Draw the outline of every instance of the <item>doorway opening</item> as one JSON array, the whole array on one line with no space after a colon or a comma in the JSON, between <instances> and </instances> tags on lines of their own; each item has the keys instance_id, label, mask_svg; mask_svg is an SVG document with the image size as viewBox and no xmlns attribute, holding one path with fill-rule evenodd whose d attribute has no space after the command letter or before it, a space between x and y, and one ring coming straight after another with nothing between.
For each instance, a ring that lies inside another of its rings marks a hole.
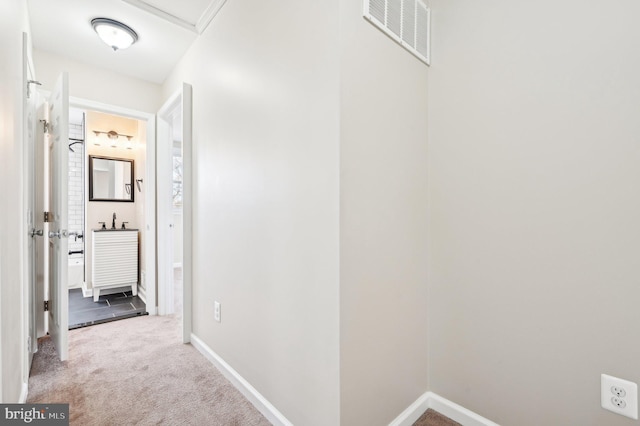
<instances>
[{"instance_id":1,"label":"doorway opening","mask_svg":"<svg viewBox=\"0 0 640 426\"><path fill-rule=\"evenodd\" d=\"M182 339L185 344L191 341L191 288L192 266L191 262L192 232L192 210L193 206L192 189L192 158L191 107L192 91L190 85L184 83L181 89L168 99L157 115L157 215L158 225L157 229L158 245L158 307L160 315L174 315L182 320Z\"/></svg>"},{"instance_id":2,"label":"doorway opening","mask_svg":"<svg viewBox=\"0 0 640 426\"><path fill-rule=\"evenodd\" d=\"M69 111L69 152L68 207L69 251L68 283L69 299L69 329L73 329L146 314L146 282L141 280L146 268L143 252L144 245L146 197L142 187L146 166L146 129L143 121L116 115L72 107ZM129 243L120 242L113 239L121 236L127 238ZM110 232L119 231L107 236L101 228ZM126 165L128 172L123 173Z\"/></svg>"}]
</instances>

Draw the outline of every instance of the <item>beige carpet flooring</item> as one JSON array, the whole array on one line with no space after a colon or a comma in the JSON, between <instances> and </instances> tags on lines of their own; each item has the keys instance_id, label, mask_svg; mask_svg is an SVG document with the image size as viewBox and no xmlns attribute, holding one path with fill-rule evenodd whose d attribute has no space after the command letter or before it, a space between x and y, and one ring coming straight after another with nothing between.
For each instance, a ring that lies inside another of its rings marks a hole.
<instances>
[{"instance_id":1,"label":"beige carpet flooring","mask_svg":"<svg viewBox=\"0 0 640 426\"><path fill-rule=\"evenodd\" d=\"M456 422L441 414L429 408L416 422L414 422L413 426L463 426Z\"/></svg>"},{"instance_id":2,"label":"beige carpet flooring","mask_svg":"<svg viewBox=\"0 0 640 426\"><path fill-rule=\"evenodd\" d=\"M192 346L181 344L178 321L171 317L144 316L102 324L70 331L69 336L70 359L64 362L58 361L51 340L46 338L39 341L39 350L34 357L29 384L28 403L70 403L70 425L86 426L135 425L261 426L270 424L219 371Z\"/></svg>"}]
</instances>

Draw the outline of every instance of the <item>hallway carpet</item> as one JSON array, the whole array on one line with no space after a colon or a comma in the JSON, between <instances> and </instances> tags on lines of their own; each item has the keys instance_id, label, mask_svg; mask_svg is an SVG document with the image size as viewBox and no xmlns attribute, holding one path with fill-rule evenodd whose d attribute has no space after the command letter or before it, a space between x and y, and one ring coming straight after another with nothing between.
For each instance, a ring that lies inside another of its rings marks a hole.
<instances>
[{"instance_id":1,"label":"hallway carpet","mask_svg":"<svg viewBox=\"0 0 640 426\"><path fill-rule=\"evenodd\" d=\"M28 403L70 403L70 424L82 426L133 425L158 425L265 426L270 424L244 396L207 360L191 345L182 344L180 338L180 324L174 317L142 316L69 331L69 361L58 362L51 340L47 338L38 341L39 351L35 354L29 381Z\"/></svg>"},{"instance_id":2,"label":"hallway carpet","mask_svg":"<svg viewBox=\"0 0 640 426\"><path fill-rule=\"evenodd\" d=\"M454 421L432 409L428 409L412 426L461 426L460 423Z\"/></svg>"}]
</instances>

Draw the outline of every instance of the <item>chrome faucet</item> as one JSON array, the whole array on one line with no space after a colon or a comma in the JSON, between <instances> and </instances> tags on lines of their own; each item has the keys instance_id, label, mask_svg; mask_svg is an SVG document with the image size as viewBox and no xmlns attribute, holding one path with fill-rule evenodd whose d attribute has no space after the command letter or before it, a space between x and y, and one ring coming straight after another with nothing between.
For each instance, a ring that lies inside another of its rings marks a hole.
<instances>
[{"instance_id":1,"label":"chrome faucet","mask_svg":"<svg viewBox=\"0 0 640 426\"><path fill-rule=\"evenodd\" d=\"M114 211L113 216L112 225L111 229L116 229L115 220L116 222L116 214Z\"/></svg>"}]
</instances>

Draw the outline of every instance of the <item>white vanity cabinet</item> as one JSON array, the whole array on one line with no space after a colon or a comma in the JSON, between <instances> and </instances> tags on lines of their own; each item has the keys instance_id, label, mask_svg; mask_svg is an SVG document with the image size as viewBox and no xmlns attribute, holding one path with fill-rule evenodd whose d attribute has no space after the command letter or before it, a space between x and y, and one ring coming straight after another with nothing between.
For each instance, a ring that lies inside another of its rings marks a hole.
<instances>
[{"instance_id":1,"label":"white vanity cabinet","mask_svg":"<svg viewBox=\"0 0 640 426\"><path fill-rule=\"evenodd\" d=\"M138 272L138 229L126 229L124 230L92 230L92 276L93 298L94 302L98 301L101 290L119 287L131 286L132 294L137 296Z\"/></svg>"}]
</instances>

